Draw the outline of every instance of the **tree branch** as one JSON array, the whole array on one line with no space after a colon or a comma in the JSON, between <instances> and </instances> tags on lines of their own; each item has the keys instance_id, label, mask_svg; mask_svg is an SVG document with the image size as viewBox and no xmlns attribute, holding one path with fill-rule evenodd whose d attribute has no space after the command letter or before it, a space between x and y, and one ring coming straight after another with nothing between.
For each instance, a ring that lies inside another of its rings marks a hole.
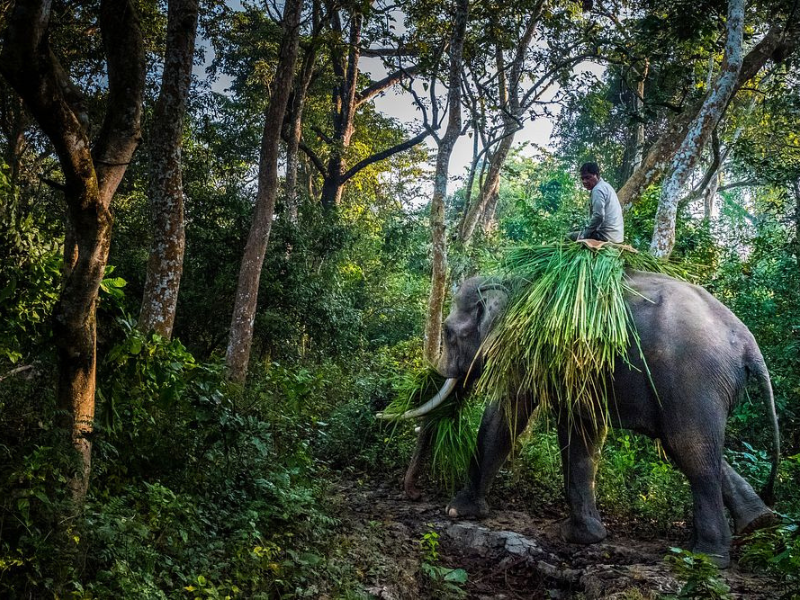
<instances>
[{"instance_id":1,"label":"tree branch","mask_svg":"<svg viewBox=\"0 0 800 600\"><path fill-rule=\"evenodd\" d=\"M342 184L347 181L364 168L400 152L407 150L421 143L430 133L427 129L416 136L392 147L372 155L360 161L343 174L340 180Z\"/></svg>"},{"instance_id":2,"label":"tree branch","mask_svg":"<svg viewBox=\"0 0 800 600\"><path fill-rule=\"evenodd\" d=\"M133 154L141 139L141 124L146 64L143 38L137 13L128 0L103 0L101 4L100 21L104 47L106 51L109 87L106 116L93 150L93 155L101 197L107 206L124 174Z\"/></svg>"},{"instance_id":3,"label":"tree branch","mask_svg":"<svg viewBox=\"0 0 800 600\"><path fill-rule=\"evenodd\" d=\"M299 149L303 151L322 176L326 175L326 171L325 166L321 160L311 148L301 141L299 144Z\"/></svg>"},{"instance_id":4,"label":"tree branch","mask_svg":"<svg viewBox=\"0 0 800 600\"><path fill-rule=\"evenodd\" d=\"M419 67L415 65L406 69L401 69L388 75L384 78L371 84L358 93L356 97L356 109L372 98L394 85L407 78L411 78L419 72Z\"/></svg>"},{"instance_id":5,"label":"tree branch","mask_svg":"<svg viewBox=\"0 0 800 600\"><path fill-rule=\"evenodd\" d=\"M740 187L746 187L750 186L763 185L756 179L748 179L724 185L719 187L718 190L720 192Z\"/></svg>"},{"instance_id":6,"label":"tree branch","mask_svg":"<svg viewBox=\"0 0 800 600\"><path fill-rule=\"evenodd\" d=\"M418 50L407 46L400 46L396 48L366 48L361 51L362 56L373 58L398 57L416 57L420 54Z\"/></svg>"}]
</instances>

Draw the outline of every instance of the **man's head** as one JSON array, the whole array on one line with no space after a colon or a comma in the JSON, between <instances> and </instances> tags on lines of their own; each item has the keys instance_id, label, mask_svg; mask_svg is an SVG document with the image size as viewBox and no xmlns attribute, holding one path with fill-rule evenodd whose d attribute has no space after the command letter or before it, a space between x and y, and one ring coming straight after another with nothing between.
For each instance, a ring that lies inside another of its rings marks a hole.
<instances>
[{"instance_id":1,"label":"man's head","mask_svg":"<svg viewBox=\"0 0 800 600\"><path fill-rule=\"evenodd\" d=\"M596 162L587 162L582 165L580 171L581 183L587 190L591 190L596 186L600 179L600 169Z\"/></svg>"}]
</instances>

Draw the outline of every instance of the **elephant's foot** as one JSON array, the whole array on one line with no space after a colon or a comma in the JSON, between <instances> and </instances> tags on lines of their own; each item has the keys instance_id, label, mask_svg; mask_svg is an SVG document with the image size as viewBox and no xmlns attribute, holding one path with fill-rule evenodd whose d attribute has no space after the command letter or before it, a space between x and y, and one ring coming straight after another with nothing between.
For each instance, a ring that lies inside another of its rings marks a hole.
<instances>
[{"instance_id":1,"label":"elephant's foot","mask_svg":"<svg viewBox=\"0 0 800 600\"><path fill-rule=\"evenodd\" d=\"M404 482L404 489L405 495L409 500L416 501L420 499L422 495L422 491L418 488L415 481L407 479Z\"/></svg>"},{"instance_id":2,"label":"elephant's foot","mask_svg":"<svg viewBox=\"0 0 800 600\"><path fill-rule=\"evenodd\" d=\"M607 537L607 531L599 519L591 517L586 517L580 520L571 516L561 524L561 535L565 541L570 543L585 544L593 544L601 541Z\"/></svg>"},{"instance_id":3,"label":"elephant's foot","mask_svg":"<svg viewBox=\"0 0 800 600\"><path fill-rule=\"evenodd\" d=\"M775 525L779 520L777 516L769 509L764 507L762 511L753 515L749 515L747 519L735 519L735 534L739 536L747 535L755 531Z\"/></svg>"},{"instance_id":4,"label":"elephant's foot","mask_svg":"<svg viewBox=\"0 0 800 600\"><path fill-rule=\"evenodd\" d=\"M473 492L466 490L462 490L453 498L446 508L446 515L451 518L458 519L482 518L487 516L489 512L488 505L484 498L476 496Z\"/></svg>"}]
</instances>

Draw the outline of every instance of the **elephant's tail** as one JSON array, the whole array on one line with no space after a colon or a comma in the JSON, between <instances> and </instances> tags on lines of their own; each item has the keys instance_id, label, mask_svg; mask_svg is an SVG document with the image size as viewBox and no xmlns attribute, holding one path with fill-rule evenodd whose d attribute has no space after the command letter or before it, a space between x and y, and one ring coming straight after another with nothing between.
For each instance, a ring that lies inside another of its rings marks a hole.
<instances>
[{"instance_id":1,"label":"elephant's tail","mask_svg":"<svg viewBox=\"0 0 800 600\"><path fill-rule=\"evenodd\" d=\"M774 491L780 457L780 435L777 415L773 391L769 374L762 356L760 354L751 361L750 370L758 379L760 387L766 401L772 423L773 431L773 442L772 465L770 474L767 482L760 492L760 496L766 505L773 507L775 499Z\"/></svg>"}]
</instances>

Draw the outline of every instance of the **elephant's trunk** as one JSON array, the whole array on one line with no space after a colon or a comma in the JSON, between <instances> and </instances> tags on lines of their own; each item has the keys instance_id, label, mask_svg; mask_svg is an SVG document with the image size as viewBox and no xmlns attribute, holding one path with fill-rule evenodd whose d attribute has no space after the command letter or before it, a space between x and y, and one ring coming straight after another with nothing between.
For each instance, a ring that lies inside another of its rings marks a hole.
<instances>
[{"instance_id":1,"label":"elephant's trunk","mask_svg":"<svg viewBox=\"0 0 800 600\"><path fill-rule=\"evenodd\" d=\"M444 383L442 387L434 397L423 405L415 409L407 411L401 414L381 413L377 413L376 417L380 419L391 420L406 420L426 415L442 404L450 395L454 390L459 379L453 378L449 378Z\"/></svg>"}]
</instances>

